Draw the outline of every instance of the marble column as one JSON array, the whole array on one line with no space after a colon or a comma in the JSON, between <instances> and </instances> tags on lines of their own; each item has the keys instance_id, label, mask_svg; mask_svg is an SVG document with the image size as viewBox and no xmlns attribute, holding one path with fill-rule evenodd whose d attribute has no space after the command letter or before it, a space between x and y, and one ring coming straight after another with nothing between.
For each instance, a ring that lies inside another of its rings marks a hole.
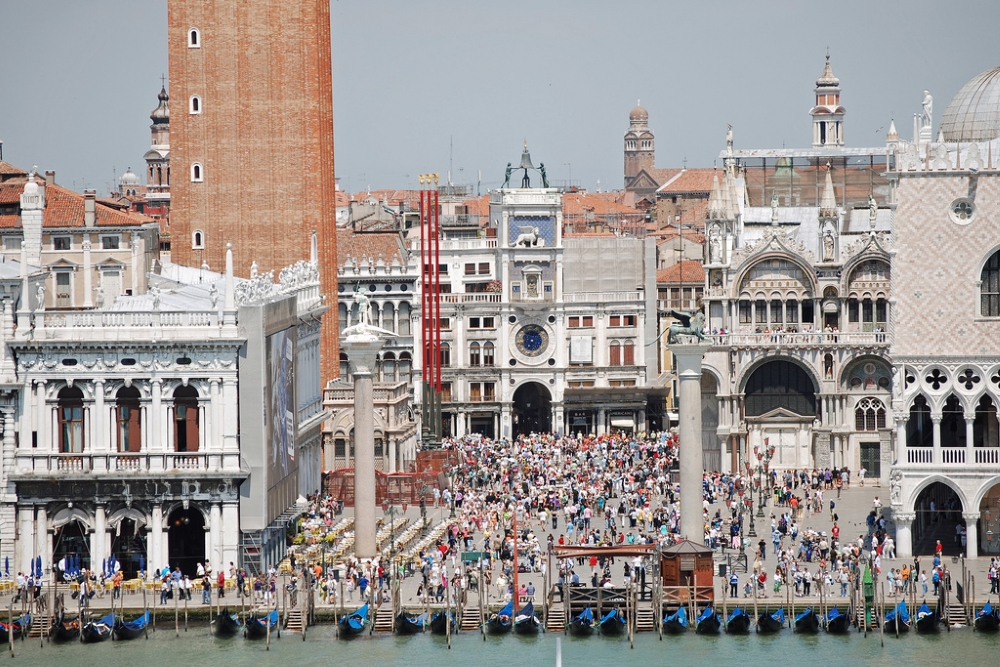
<instances>
[{"instance_id":1,"label":"marble column","mask_svg":"<svg viewBox=\"0 0 1000 667\"><path fill-rule=\"evenodd\" d=\"M978 527L977 522L980 516L978 511L971 513L962 513L966 524L966 558L978 558Z\"/></svg>"},{"instance_id":2,"label":"marble column","mask_svg":"<svg viewBox=\"0 0 1000 667\"><path fill-rule=\"evenodd\" d=\"M210 548L206 557L219 568L223 568L227 564L223 562L221 533L222 511L220 503L214 501L210 507L209 530L209 544Z\"/></svg>"},{"instance_id":3,"label":"marble column","mask_svg":"<svg viewBox=\"0 0 1000 667\"><path fill-rule=\"evenodd\" d=\"M679 379L679 423L680 477L680 531L683 536L699 544L704 542L704 529L702 491L703 459L701 390L702 360L710 346L706 344L673 344L668 347L677 361L677 375Z\"/></svg>"},{"instance_id":4,"label":"marble column","mask_svg":"<svg viewBox=\"0 0 1000 667\"><path fill-rule=\"evenodd\" d=\"M18 535L20 548L20 552L16 567L20 571L27 572L31 566L34 554L33 552L34 542L34 508L30 505L22 505L17 508L19 528Z\"/></svg>"},{"instance_id":5,"label":"marble column","mask_svg":"<svg viewBox=\"0 0 1000 667\"><path fill-rule=\"evenodd\" d=\"M383 343L378 337L365 333L355 333L342 340L341 347L349 357L354 381L354 421L355 443L354 476L355 552L358 559L369 559L377 556L376 539L376 508L373 395L372 373L375 366L377 354Z\"/></svg>"},{"instance_id":6,"label":"marble column","mask_svg":"<svg viewBox=\"0 0 1000 667\"><path fill-rule=\"evenodd\" d=\"M933 456L933 462L936 464L942 464L941 439L941 432L942 414L932 415L931 417L932 423L932 434Z\"/></svg>"},{"instance_id":7,"label":"marble column","mask_svg":"<svg viewBox=\"0 0 1000 667\"><path fill-rule=\"evenodd\" d=\"M162 528L163 521L162 512L162 508L160 504L154 504L152 508L151 521L151 533L148 537L147 546L147 571L151 573L156 572L165 565L161 561L163 535ZM151 577L155 580L156 576Z\"/></svg>"},{"instance_id":8,"label":"marble column","mask_svg":"<svg viewBox=\"0 0 1000 667\"><path fill-rule=\"evenodd\" d=\"M95 569L101 566L101 564L107 557L105 550L107 530L106 515L105 507L102 503L95 506L95 517L94 530L92 534L91 545L91 569Z\"/></svg>"},{"instance_id":9,"label":"marble column","mask_svg":"<svg viewBox=\"0 0 1000 667\"><path fill-rule=\"evenodd\" d=\"M47 510L44 505L39 505L36 511L35 536L33 552L36 557L41 555L42 559L43 568L51 568L50 555L47 550L48 542L47 537L48 523Z\"/></svg>"},{"instance_id":10,"label":"marble column","mask_svg":"<svg viewBox=\"0 0 1000 667\"><path fill-rule=\"evenodd\" d=\"M83 259L83 293L83 308L89 308L93 307L92 268L91 251L92 247L90 234L84 234L82 243ZM109 299L113 300L117 295L111 295Z\"/></svg>"},{"instance_id":11,"label":"marble column","mask_svg":"<svg viewBox=\"0 0 1000 667\"><path fill-rule=\"evenodd\" d=\"M898 465L906 463L906 428L908 421L908 415L898 415L895 419L896 430L895 455L895 459L894 464Z\"/></svg>"},{"instance_id":12,"label":"marble column","mask_svg":"<svg viewBox=\"0 0 1000 667\"><path fill-rule=\"evenodd\" d=\"M238 563L239 535L239 507L237 502L224 502L222 505L222 522L221 526L222 540L222 558L221 563L227 567L230 562Z\"/></svg>"},{"instance_id":13,"label":"marble column","mask_svg":"<svg viewBox=\"0 0 1000 667\"><path fill-rule=\"evenodd\" d=\"M895 539L896 549L896 556L901 559L912 558L913 554L912 543L912 525L916 515L913 513L894 512L893 517L896 527L896 535Z\"/></svg>"}]
</instances>

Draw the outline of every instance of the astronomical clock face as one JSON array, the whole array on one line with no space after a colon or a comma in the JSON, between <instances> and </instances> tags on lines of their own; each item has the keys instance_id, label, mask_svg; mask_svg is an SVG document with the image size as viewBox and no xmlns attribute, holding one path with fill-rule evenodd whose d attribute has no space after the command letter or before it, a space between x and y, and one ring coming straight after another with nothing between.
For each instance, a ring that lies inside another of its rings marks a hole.
<instances>
[{"instance_id":1,"label":"astronomical clock face","mask_svg":"<svg viewBox=\"0 0 1000 667\"><path fill-rule=\"evenodd\" d=\"M548 332L542 327L536 324L528 324L521 327L515 336L515 344L519 352L525 356L531 358L537 357L546 351L549 340Z\"/></svg>"}]
</instances>

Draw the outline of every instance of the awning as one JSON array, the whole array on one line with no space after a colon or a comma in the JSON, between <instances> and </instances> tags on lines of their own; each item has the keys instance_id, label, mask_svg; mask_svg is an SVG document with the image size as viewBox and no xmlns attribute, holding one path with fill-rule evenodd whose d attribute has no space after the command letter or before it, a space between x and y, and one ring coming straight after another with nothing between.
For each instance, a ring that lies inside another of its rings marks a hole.
<instances>
[{"instance_id":1,"label":"awning","mask_svg":"<svg viewBox=\"0 0 1000 667\"><path fill-rule=\"evenodd\" d=\"M630 418L611 418L611 426L617 428L628 428L635 429L635 423L634 419Z\"/></svg>"},{"instance_id":2,"label":"awning","mask_svg":"<svg viewBox=\"0 0 1000 667\"><path fill-rule=\"evenodd\" d=\"M677 421L679 421L679 414L674 412L667 412L668 420L672 422Z\"/></svg>"}]
</instances>

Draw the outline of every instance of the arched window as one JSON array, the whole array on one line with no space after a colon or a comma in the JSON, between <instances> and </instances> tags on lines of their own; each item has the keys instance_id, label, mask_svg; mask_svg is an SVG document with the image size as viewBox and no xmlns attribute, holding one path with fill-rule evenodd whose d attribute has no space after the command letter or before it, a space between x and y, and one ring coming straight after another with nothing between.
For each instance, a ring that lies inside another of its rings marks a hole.
<instances>
[{"instance_id":1,"label":"arched window","mask_svg":"<svg viewBox=\"0 0 1000 667\"><path fill-rule=\"evenodd\" d=\"M623 365L629 366L635 364L634 355L634 344L630 339L624 343L623 348Z\"/></svg>"},{"instance_id":2,"label":"arched window","mask_svg":"<svg viewBox=\"0 0 1000 667\"><path fill-rule=\"evenodd\" d=\"M930 408L924 396L918 396L910 409L909 419L907 423L906 446L911 447L929 447L933 445L933 426L930 413Z\"/></svg>"},{"instance_id":3,"label":"arched window","mask_svg":"<svg viewBox=\"0 0 1000 667\"><path fill-rule=\"evenodd\" d=\"M471 342L469 349L469 366L481 366L481 345L477 342Z\"/></svg>"},{"instance_id":4,"label":"arched window","mask_svg":"<svg viewBox=\"0 0 1000 667\"><path fill-rule=\"evenodd\" d=\"M858 404L855 411L855 427L857 431L874 431L885 428L885 420L886 412L884 404L879 399L873 398L864 398Z\"/></svg>"},{"instance_id":5,"label":"arched window","mask_svg":"<svg viewBox=\"0 0 1000 667\"><path fill-rule=\"evenodd\" d=\"M611 341L609 348L609 366L621 366L621 344L617 341Z\"/></svg>"},{"instance_id":6,"label":"arched window","mask_svg":"<svg viewBox=\"0 0 1000 667\"><path fill-rule=\"evenodd\" d=\"M440 352L440 367L446 367L450 366L450 345L447 343L441 343Z\"/></svg>"},{"instance_id":7,"label":"arched window","mask_svg":"<svg viewBox=\"0 0 1000 667\"><path fill-rule=\"evenodd\" d=\"M495 365L495 347L493 343L488 341L483 344L483 361L482 366L491 367Z\"/></svg>"},{"instance_id":8,"label":"arched window","mask_svg":"<svg viewBox=\"0 0 1000 667\"><path fill-rule=\"evenodd\" d=\"M192 234L192 249L197 250L204 249L204 231L200 230L194 230Z\"/></svg>"},{"instance_id":9,"label":"arched window","mask_svg":"<svg viewBox=\"0 0 1000 667\"><path fill-rule=\"evenodd\" d=\"M964 409L959 399L952 393L946 401L942 413L942 418L940 426L941 442L941 447L966 447L966 432L964 414Z\"/></svg>"},{"instance_id":10,"label":"arched window","mask_svg":"<svg viewBox=\"0 0 1000 667\"><path fill-rule=\"evenodd\" d=\"M116 393L116 418L118 426L118 452L141 452L141 422L140 393L138 389L134 387L123 387Z\"/></svg>"},{"instance_id":11,"label":"arched window","mask_svg":"<svg viewBox=\"0 0 1000 667\"><path fill-rule=\"evenodd\" d=\"M195 28L191 28L188 32L188 48L200 48L201 43L200 36L200 31Z\"/></svg>"},{"instance_id":12,"label":"arched window","mask_svg":"<svg viewBox=\"0 0 1000 667\"><path fill-rule=\"evenodd\" d=\"M83 411L83 393L78 387L64 387L58 394L58 409L60 452L65 453L79 453L84 451L85 441Z\"/></svg>"},{"instance_id":13,"label":"arched window","mask_svg":"<svg viewBox=\"0 0 1000 667\"><path fill-rule=\"evenodd\" d=\"M412 364L410 353L406 352L402 352L399 357L399 379L405 382L409 382L411 378Z\"/></svg>"},{"instance_id":14,"label":"arched window","mask_svg":"<svg viewBox=\"0 0 1000 667\"><path fill-rule=\"evenodd\" d=\"M185 386L181 385L174 392L174 432L175 452L197 452L199 447L199 439L198 392L192 385Z\"/></svg>"},{"instance_id":15,"label":"arched window","mask_svg":"<svg viewBox=\"0 0 1000 667\"><path fill-rule=\"evenodd\" d=\"M1000 317L1000 251L996 251L987 261L982 270L980 290L981 294L981 315L985 317Z\"/></svg>"},{"instance_id":16,"label":"arched window","mask_svg":"<svg viewBox=\"0 0 1000 667\"><path fill-rule=\"evenodd\" d=\"M191 166L191 182L203 182L203 166L199 163L193 163Z\"/></svg>"},{"instance_id":17,"label":"arched window","mask_svg":"<svg viewBox=\"0 0 1000 667\"><path fill-rule=\"evenodd\" d=\"M404 302L399 305L398 312L399 329L396 333L400 336L409 336L411 331L410 320L410 315L411 311L409 303Z\"/></svg>"},{"instance_id":18,"label":"arched window","mask_svg":"<svg viewBox=\"0 0 1000 667\"><path fill-rule=\"evenodd\" d=\"M348 315L348 311L346 303L340 302L338 308L338 317L339 329L342 333L347 325Z\"/></svg>"},{"instance_id":19,"label":"arched window","mask_svg":"<svg viewBox=\"0 0 1000 667\"><path fill-rule=\"evenodd\" d=\"M344 379L348 379L350 374L349 363L349 359L347 354L341 351L339 360L340 364L340 377Z\"/></svg>"},{"instance_id":20,"label":"arched window","mask_svg":"<svg viewBox=\"0 0 1000 667\"><path fill-rule=\"evenodd\" d=\"M189 110L190 114L201 114L201 98L197 95L192 95L189 101Z\"/></svg>"},{"instance_id":21,"label":"arched window","mask_svg":"<svg viewBox=\"0 0 1000 667\"><path fill-rule=\"evenodd\" d=\"M388 352L383 355L382 369L383 382L396 382L396 358L394 354L390 352Z\"/></svg>"},{"instance_id":22,"label":"arched window","mask_svg":"<svg viewBox=\"0 0 1000 667\"><path fill-rule=\"evenodd\" d=\"M801 367L790 361L776 360L765 363L754 371L747 381L745 392L745 411L747 416L760 416L780 408L801 416L816 416L815 387L811 378Z\"/></svg>"},{"instance_id":23,"label":"arched window","mask_svg":"<svg viewBox=\"0 0 1000 667\"><path fill-rule=\"evenodd\" d=\"M395 308L392 302L386 302L382 304L380 316L381 316L381 327L395 333L396 329L395 322Z\"/></svg>"}]
</instances>

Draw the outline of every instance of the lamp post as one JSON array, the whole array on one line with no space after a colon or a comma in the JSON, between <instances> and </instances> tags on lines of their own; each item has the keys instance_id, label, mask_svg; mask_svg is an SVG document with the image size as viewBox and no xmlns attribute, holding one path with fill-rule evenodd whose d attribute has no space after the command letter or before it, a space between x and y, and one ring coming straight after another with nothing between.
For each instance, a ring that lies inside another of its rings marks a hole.
<instances>
[{"instance_id":1,"label":"lamp post","mask_svg":"<svg viewBox=\"0 0 1000 667\"><path fill-rule=\"evenodd\" d=\"M390 504L388 500L383 500L382 504L383 514L388 515L390 524L390 555L389 580L392 581L394 576L395 560L394 522L397 515L397 510L395 506ZM401 503L402 515L407 509L407 503Z\"/></svg>"},{"instance_id":2,"label":"lamp post","mask_svg":"<svg viewBox=\"0 0 1000 667\"><path fill-rule=\"evenodd\" d=\"M753 451L757 461L756 466L759 501L757 517L764 518L764 507L766 504L766 499L764 491L765 483L770 487L769 465L774 453L775 447L767 445L767 439L765 439L765 447L762 452L755 446Z\"/></svg>"},{"instance_id":3,"label":"lamp post","mask_svg":"<svg viewBox=\"0 0 1000 667\"><path fill-rule=\"evenodd\" d=\"M427 488L426 484L422 484L419 491L420 499L421 529L421 536L426 535L426 501L425 497Z\"/></svg>"}]
</instances>

